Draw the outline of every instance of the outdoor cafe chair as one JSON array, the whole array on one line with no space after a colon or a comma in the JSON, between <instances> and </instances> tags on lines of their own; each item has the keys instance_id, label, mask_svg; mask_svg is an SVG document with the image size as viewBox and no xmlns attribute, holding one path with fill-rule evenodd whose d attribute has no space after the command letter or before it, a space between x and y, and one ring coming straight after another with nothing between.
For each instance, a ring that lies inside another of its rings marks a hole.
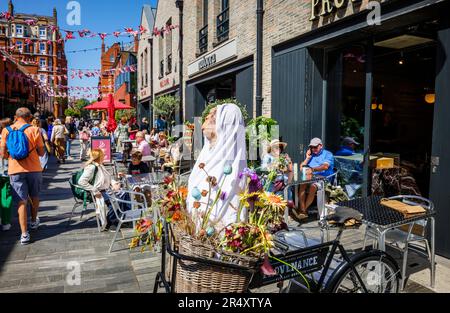
<instances>
[{"instance_id":1,"label":"outdoor cafe chair","mask_svg":"<svg viewBox=\"0 0 450 313\"><path fill-rule=\"evenodd\" d=\"M113 247L117 240L117 236L120 231L123 224L126 223L133 223L133 225L143 217L148 212L147 202L143 193L136 192L127 190L123 190L123 192L128 193L130 196L131 201L123 200L117 197L115 193L109 194L111 206L118 221L118 225L113 239L110 245L109 252L111 254ZM123 211L120 206L121 203L126 204L131 206L131 210ZM158 210L153 209L153 221L157 221L159 214ZM141 198L142 202L135 201L137 196ZM130 238L124 238L120 240L132 239Z\"/></svg>"},{"instance_id":2,"label":"outdoor cafe chair","mask_svg":"<svg viewBox=\"0 0 450 313\"><path fill-rule=\"evenodd\" d=\"M80 220L82 220L84 213L87 209L87 205L91 204L94 206L95 212L98 212L97 211L97 206L96 202L91 199L95 199L95 195L90 191L85 191L81 186L73 184L70 180L69 182L73 197L75 202L72 208L71 213L71 214L67 223L67 226L69 226L75 211L78 207L82 206L83 208L81 212ZM84 192L90 194L91 198L82 200L76 197L74 192L76 187L77 188L84 190ZM96 213L96 217L97 227L98 231L101 232L100 224L98 214Z\"/></svg>"},{"instance_id":3,"label":"outdoor cafe chair","mask_svg":"<svg viewBox=\"0 0 450 313\"><path fill-rule=\"evenodd\" d=\"M432 264L432 253L427 234L428 219L423 219L402 227L389 230L386 234L386 243L398 249L402 254L402 274L400 290L404 289L406 282L406 275L408 252L409 249L427 258L430 264L430 284L432 288L434 288L435 282L435 264ZM408 195L401 195L388 198L390 200L397 200L410 205L420 205L430 212L434 211L434 204L429 200L420 196ZM373 240L373 246L375 247L378 243L378 235L371 227L367 227L364 236L364 240L363 247L366 247L366 240ZM418 245L423 243L424 247L420 245Z\"/></svg>"}]
</instances>

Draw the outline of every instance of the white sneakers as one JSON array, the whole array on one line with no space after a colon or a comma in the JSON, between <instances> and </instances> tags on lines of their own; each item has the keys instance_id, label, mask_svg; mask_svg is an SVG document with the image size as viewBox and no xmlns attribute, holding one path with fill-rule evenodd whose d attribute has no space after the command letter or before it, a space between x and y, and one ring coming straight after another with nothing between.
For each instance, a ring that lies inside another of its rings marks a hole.
<instances>
[{"instance_id":1,"label":"white sneakers","mask_svg":"<svg viewBox=\"0 0 450 313\"><path fill-rule=\"evenodd\" d=\"M26 245L30 243L30 235L28 231L27 232L22 234L20 238L20 241L21 245ZM36 230L39 228L40 222L39 217L38 219L37 217L35 222L30 222L29 227L30 230Z\"/></svg>"},{"instance_id":2,"label":"white sneakers","mask_svg":"<svg viewBox=\"0 0 450 313\"><path fill-rule=\"evenodd\" d=\"M27 233L21 235L20 241L22 245L26 245L30 243L30 236L28 232L25 232Z\"/></svg>"},{"instance_id":3,"label":"white sneakers","mask_svg":"<svg viewBox=\"0 0 450 313\"><path fill-rule=\"evenodd\" d=\"M37 230L39 228L40 222L39 218L37 217L35 222L31 222L30 225L30 229L33 230Z\"/></svg>"}]
</instances>

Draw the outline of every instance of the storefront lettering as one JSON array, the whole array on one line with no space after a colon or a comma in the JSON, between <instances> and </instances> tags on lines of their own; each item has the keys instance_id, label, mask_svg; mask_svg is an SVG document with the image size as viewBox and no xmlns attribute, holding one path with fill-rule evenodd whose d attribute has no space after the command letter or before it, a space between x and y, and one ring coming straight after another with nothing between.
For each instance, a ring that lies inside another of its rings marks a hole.
<instances>
[{"instance_id":1,"label":"storefront lettering","mask_svg":"<svg viewBox=\"0 0 450 313\"><path fill-rule=\"evenodd\" d=\"M200 61L198 67L199 65L199 71L206 69L210 67L216 63L216 54L212 54L211 56L205 57Z\"/></svg>"},{"instance_id":2,"label":"storefront lettering","mask_svg":"<svg viewBox=\"0 0 450 313\"><path fill-rule=\"evenodd\" d=\"M162 88L168 85L169 85L170 81L169 78L167 78L165 79L160 81L160 88Z\"/></svg>"},{"instance_id":3,"label":"storefront lettering","mask_svg":"<svg viewBox=\"0 0 450 313\"><path fill-rule=\"evenodd\" d=\"M346 4L351 3L361 2L361 0L311 0L311 16L310 21L314 20L321 16L327 15L332 13L334 9L339 9L343 8Z\"/></svg>"}]
</instances>

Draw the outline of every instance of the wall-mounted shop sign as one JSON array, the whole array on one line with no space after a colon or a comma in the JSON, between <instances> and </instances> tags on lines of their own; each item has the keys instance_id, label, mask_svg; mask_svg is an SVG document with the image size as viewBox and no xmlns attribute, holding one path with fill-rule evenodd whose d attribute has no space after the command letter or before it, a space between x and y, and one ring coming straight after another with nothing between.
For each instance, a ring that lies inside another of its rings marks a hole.
<instances>
[{"instance_id":1,"label":"wall-mounted shop sign","mask_svg":"<svg viewBox=\"0 0 450 313\"><path fill-rule=\"evenodd\" d=\"M335 10L340 9L346 7L350 4L357 3L359 3L363 0L311 0L311 17L310 19L311 21L316 19L320 16L324 16L330 14Z\"/></svg>"},{"instance_id":2,"label":"wall-mounted shop sign","mask_svg":"<svg viewBox=\"0 0 450 313\"><path fill-rule=\"evenodd\" d=\"M169 78L167 78L160 81L160 88L162 88L167 86L171 83L170 82Z\"/></svg>"},{"instance_id":3,"label":"wall-mounted shop sign","mask_svg":"<svg viewBox=\"0 0 450 313\"><path fill-rule=\"evenodd\" d=\"M201 57L192 63L188 67L188 75L191 76L214 67L227 60L236 56L237 54L237 43L235 39L231 41L211 52Z\"/></svg>"}]
</instances>

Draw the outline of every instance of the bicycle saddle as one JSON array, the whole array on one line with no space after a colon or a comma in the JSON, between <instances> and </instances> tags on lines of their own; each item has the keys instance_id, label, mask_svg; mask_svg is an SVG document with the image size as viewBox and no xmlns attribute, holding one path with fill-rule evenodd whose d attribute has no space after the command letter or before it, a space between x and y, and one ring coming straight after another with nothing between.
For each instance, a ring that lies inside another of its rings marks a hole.
<instances>
[{"instance_id":1,"label":"bicycle saddle","mask_svg":"<svg viewBox=\"0 0 450 313\"><path fill-rule=\"evenodd\" d=\"M329 215L326 219L331 223L334 224L341 226L345 226L347 227L360 225L363 217L361 213L356 210L352 208L346 207L341 207L341 206L336 208L334 214Z\"/></svg>"}]
</instances>

